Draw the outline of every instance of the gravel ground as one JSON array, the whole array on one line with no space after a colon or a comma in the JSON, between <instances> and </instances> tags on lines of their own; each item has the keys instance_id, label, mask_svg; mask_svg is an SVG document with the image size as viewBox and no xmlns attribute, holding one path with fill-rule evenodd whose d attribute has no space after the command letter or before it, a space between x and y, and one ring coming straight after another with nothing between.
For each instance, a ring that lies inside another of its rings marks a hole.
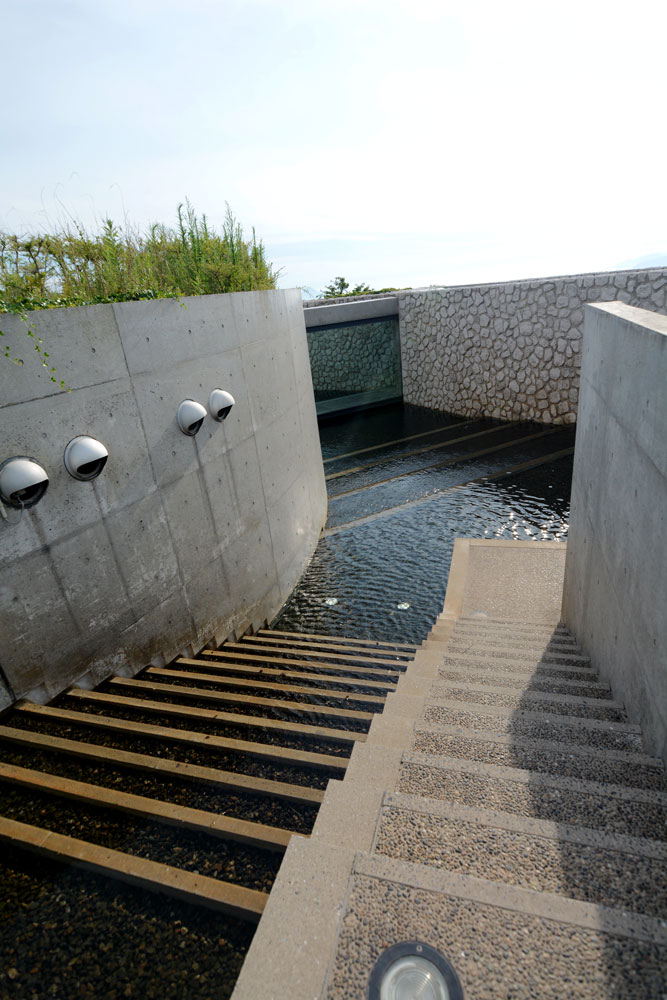
<instances>
[{"instance_id":1,"label":"gravel ground","mask_svg":"<svg viewBox=\"0 0 667 1000\"><path fill-rule=\"evenodd\" d=\"M472 807L493 809L549 821L590 827L607 832L662 840L667 826L667 810L659 803L641 803L532 782L528 783L506 780L496 777L444 771L415 764L407 764L401 768L397 790L402 792L447 800Z\"/></svg>"},{"instance_id":2,"label":"gravel ground","mask_svg":"<svg viewBox=\"0 0 667 1000\"><path fill-rule=\"evenodd\" d=\"M4 1000L73 1000L78 997L99 1000L123 1000L128 997L167 1000L225 1000L230 996L255 929L252 925L203 908L193 907L164 897L4 849L0 873L0 997Z\"/></svg>"},{"instance_id":3,"label":"gravel ground","mask_svg":"<svg viewBox=\"0 0 667 1000\"><path fill-rule=\"evenodd\" d=\"M163 801L290 830L308 835L312 828L319 808L315 805L297 804L267 796L229 790L218 790L206 784L162 777L159 773L146 772L83 760L49 752L35 751L25 748L16 749L0 744L0 759L4 762ZM0 783L0 798L8 786Z\"/></svg>"},{"instance_id":4,"label":"gravel ground","mask_svg":"<svg viewBox=\"0 0 667 1000\"><path fill-rule=\"evenodd\" d=\"M565 749L561 752L552 749L536 749L517 745L506 745L425 732L416 733L413 749L419 752L443 755L469 760L563 776L646 789L663 790L667 788L664 770L659 768L647 767L627 762L588 757L584 754L570 754ZM426 714L427 719L436 722L441 722L436 709L429 709Z\"/></svg>"},{"instance_id":5,"label":"gravel ground","mask_svg":"<svg viewBox=\"0 0 667 1000\"><path fill-rule=\"evenodd\" d=\"M650 944L583 929L429 891L414 889L383 880L357 876L354 880L325 1000L349 1000L363 996L371 969L380 953L389 945L406 940L430 941L450 960L461 980L466 1000L562 1000L565 996L586 1000L621 997L625 1000L664 1000L666 950Z\"/></svg>"},{"instance_id":6,"label":"gravel ground","mask_svg":"<svg viewBox=\"0 0 667 1000\"><path fill-rule=\"evenodd\" d=\"M27 789L0 787L0 810L3 816L169 865L265 892L270 891L282 859L282 852L266 851L221 838L183 830L109 809L97 808Z\"/></svg>"},{"instance_id":7,"label":"gravel ground","mask_svg":"<svg viewBox=\"0 0 667 1000\"><path fill-rule=\"evenodd\" d=\"M386 809L383 815L376 850L384 855L491 880L518 885L538 891L552 892L572 898L658 917L667 916L667 873L662 862L629 854L492 827L397 809Z\"/></svg>"},{"instance_id":8,"label":"gravel ground","mask_svg":"<svg viewBox=\"0 0 667 1000\"><path fill-rule=\"evenodd\" d=\"M6 725L15 728L114 748L233 772L321 789L325 788L330 778L340 776L340 772L330 768L302 767L265 761L238 751L201 750L196 747L137 736L116 731L109 732L79 724L72 724L16 712L5 718Z\"/></svg>"},{"instance_id":9,"label":"gravel ground","mask_svg":"<svg viewBox=\"0 0 667 1000\"><path fill-rule=\"evenodd\" d=\"M443 724L476 730L514 735L520 738L546 739L553 742L561 742L571 746L583 745L605 749L619 750L631 752L644 752L641 736L637 734L591 729L565 723L553 722L543 717L539 720L513 716L500 716L468 713L438 707L439 721Z\"/></svg>"}]
</instances>

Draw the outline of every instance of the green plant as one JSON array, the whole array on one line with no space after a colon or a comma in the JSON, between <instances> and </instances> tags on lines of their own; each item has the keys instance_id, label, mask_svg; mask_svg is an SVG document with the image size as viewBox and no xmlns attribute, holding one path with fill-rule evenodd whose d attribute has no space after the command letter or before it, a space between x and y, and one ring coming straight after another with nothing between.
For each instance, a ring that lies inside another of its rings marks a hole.
<instances>
[{"instance_id":1,"label":"green plant","mask_svg":"<svg viewBox=\"0 0 667 1000\"><path fill-rule=\"evenodd\" d=\"M0 232L0 313L14 313L23 319L26 333L32 340L52 381L58 383L55 371L27 319L27 313L32 310L110 302L276 288L278 274L267 260L263 243L257 240L253 227L251 240L245 239L242 227L227 204L221 232L216 232L203 214L200 219L188 200L177 206L177 223L175 229L155 222L144 235L127 223L123 229L107 218L99 233L89 234L80 223L72 221L50 233L26 236ZM15 351L6 344L3 355L18 364L23 364Z\"/></svg>"}]
</instances>

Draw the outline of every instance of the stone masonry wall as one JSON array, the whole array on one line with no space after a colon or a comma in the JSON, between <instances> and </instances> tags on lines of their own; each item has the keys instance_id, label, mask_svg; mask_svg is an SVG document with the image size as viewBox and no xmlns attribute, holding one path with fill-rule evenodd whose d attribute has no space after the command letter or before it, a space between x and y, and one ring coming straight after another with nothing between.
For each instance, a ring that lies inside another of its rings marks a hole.
<instances>
[{"instance_id":1,"label":"stone masonry wall","mask_svg":"<svg viewBox=\"0 0 667 1000\"><path fill-rule=\"evenodd\" d=\"M484 415L500 419L526 419L548 424L576 422L579 385L580 352L585 303L616 300L656 312L667 313L667 267L642 270L621 271L472 286L455 286L398 293L404 398L405 402L468 416Z\"/></svg>"},{"instance_id":2,"label":"stone masonry wall","mask_svg":"<svg viewBox=\"0 0 667 1000\"><path fill-rule=\"evenodd\" d=\"M321 395L346 394L377 389L395 389L400 394L401 381L400 366L400 350L397 317L393 316L368 323L351 324L339 327L312 328L307 331L308 345L313 382L316 398Z\"/></svg>"}]
</instances>

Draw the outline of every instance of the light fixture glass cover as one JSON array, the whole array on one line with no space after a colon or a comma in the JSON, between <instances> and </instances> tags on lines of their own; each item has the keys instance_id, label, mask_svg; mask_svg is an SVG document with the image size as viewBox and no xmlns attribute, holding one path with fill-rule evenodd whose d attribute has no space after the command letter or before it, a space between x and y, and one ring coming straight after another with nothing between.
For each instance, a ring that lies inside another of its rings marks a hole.
<instances>
[{"instance_id":1,"label":"light fixture glass cover","mask_svg":"<svg viewBox=\"0 0 667 1000\"><path fill-rule=\"evenodd\" d=\"M220 422L225 420L235 403L234 397L228 391L217 388L211 392L209 399L209 408L211 415L215 420Z\"/></svg>"},{"instance_id":2,"label":"light fixture glass cover","mask_svg":"<svg viewBox=\"0 0 667 1000\"><path fill-rule=\"evenodd\" d=\"M449 962L436 950L423 942L409 941L394 945L381 954L372 970L367 994L368 1000L458 1000L463 1000L463 993L459 979Z\"/></svg>"},{"instance_id":3,"label":"light fixture glass cover","mask_svg":"<svg viewBox=\"0 0 667 1000\"><path fill-rule=\"evenodd\" d=\"M182 401L178 408L177 415L178 426L183 433L189 436L195 436L200 429L207 414L207 412L203 405L191 399L187 399Z\"/></svg>"}]
</instances>

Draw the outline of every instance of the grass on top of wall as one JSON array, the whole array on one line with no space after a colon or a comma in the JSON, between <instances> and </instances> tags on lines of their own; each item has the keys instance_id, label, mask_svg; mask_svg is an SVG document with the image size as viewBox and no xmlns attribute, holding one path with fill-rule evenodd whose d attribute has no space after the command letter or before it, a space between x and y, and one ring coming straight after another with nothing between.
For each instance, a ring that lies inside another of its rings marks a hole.
<instances>
[{"instance_id":1,"label":"grass on top of wall","mask_svg":"<svg viewBox=\"0 0 667 1000\"><path fill-rule=\"evenodd\" d=\"M206 215L198 217L188 200L178 205L176 226L154 223L145 234L128 223L121 228L107 218L99 232L89 233L79 222L71 221L48 233L24 236L0 231L0 313L15 313L24 319L26 333L53 382L58 382L46 352L27 322L27 311L59 307L276 288L278 274L267 260L263 244L252 228L252 239L246 240L242 227L228 206L220 232L210 225ZM6 341L0 348L0 354L20 365L23 361Z\"/></svg>"}]
</instances>

